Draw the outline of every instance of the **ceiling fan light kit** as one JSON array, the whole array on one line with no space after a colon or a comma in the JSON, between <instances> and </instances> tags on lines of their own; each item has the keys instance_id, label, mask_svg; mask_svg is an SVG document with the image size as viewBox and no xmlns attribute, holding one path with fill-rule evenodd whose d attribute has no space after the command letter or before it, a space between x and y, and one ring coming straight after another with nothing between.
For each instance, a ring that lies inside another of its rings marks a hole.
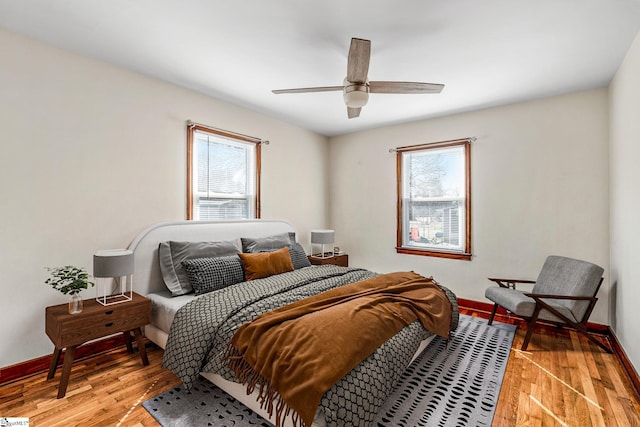
<instances>
[{"instance_id":1,"label":"ceiling fan light kit","mask_svg":"<svg viewBox=\"0 0 640 427\"><path fill-rule=\"evenodd\" d=\"M302 93L343 90L343 100L347 107L347 114L349 119L358 117L362 107L368 103L369 93L393 93L397 94L440 93L445 86L441 84L414 82L376 81L369 82L367 77L370 58L370 50L371 44L370 40L352 38L348 58L347 75L343 81L343 86L337 86L302 88L273 90L273 94L292 93Z\"/></svg>"},{"instance_id":2,"label":"ceiling fan light kit","mask_svg":"<svg viewBox=\"0 0 640 427\"><path fill-rule=\"evenodd\" d=\"M352 83L345 79L344 81L343 98L345 103L347 107L354 108L360 108L367 104L369 96L369 86L367 81L365 84Z\"/></svg>"}]
</instances>

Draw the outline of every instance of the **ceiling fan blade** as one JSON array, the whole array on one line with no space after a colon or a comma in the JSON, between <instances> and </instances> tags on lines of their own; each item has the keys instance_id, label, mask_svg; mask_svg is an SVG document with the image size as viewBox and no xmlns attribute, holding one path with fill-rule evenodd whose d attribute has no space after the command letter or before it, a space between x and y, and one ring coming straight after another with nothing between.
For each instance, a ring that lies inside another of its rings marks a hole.
<instances>
[{"instance_id":1,"label":"ceiling fan blade","mask_svg":"<svg viewBox=\"0 0 640 427\"><path fill-rule=\"evenodd\" d=\"M350 119L359 117L361 109L361 108L362 107L358 108L347 107L348 118Z\"/></svg>"},{"instance_id":2,"label":"ceiling fan blade","mask_svg":"<svg viewBox=\"0 0 640 427\"><path fill-rule=\"evenodd\" d=\"M371 41L357 38L352 38L348 57L347 80L354 83L366 83L370 58L370 53Z\"/></svg>"},{"instance_id":3,"label":"ceiling fan blade","mask_svg":"<svg viewBox=\"0 0 640 427\"><path fill-rule=\"evenodd\" d=\"M318 87L302 88L288 89L272 90L273 94L294 93L302 93L317 92L338 91L342 91L344 87L342 86L330 86L328 87Z\"/></svg>"},{"instance_id":4,"label":"ceiling fan blade","mask_svg":"<svg viewBox=\"0 0 640 427\"><path fill-rule=\"evenodd\" d=\"M415 82L378 81L369 82L370 92L373 93L439 93L444 89L444 84L439 84Z\"/></svg>"}]
</instances>

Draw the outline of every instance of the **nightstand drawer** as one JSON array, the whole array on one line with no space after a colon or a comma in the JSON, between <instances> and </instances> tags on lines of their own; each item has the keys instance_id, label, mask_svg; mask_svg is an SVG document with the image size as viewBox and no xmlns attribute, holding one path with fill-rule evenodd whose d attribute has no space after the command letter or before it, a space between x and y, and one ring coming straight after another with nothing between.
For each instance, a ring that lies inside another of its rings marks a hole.
<instances>
[{"instance_id":1,"label":"nightstand drawer","mask_svg":"<svg viewBox=\"0 0 640 427\"><path fill-rule=\"evenodd\" d=\"M147 313L136 310L126 310L116 315L95 316L87 318L85 322L66 322L61 329L60 336L60 347L67 347L73 345L77 345L93 339L104 337L109 335L134 329L150 323L150 319Z\"/></svg>"},{"instance_id":2,"label":"nightstand drawer","mask_svg":"<svg viewBox=\"0 0 640 427\"><path fill-rule=\"evenodd\" d=\"M121 303L108 306L102 306L92 310L83 312L68 318L64 322L60 322L61 331L64 332L70 329L89 329L94 327L98 327L103 324L110 323L133 316L145 311L143 308L136 305L125 304Z\"/></svg>"}]
</instances>

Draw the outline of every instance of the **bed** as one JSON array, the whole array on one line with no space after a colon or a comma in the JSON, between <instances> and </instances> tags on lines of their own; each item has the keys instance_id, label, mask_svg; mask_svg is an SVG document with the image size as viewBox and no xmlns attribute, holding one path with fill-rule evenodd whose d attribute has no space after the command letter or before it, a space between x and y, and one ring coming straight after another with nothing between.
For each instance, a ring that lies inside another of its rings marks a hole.
<instances>
[{"instance_id":1,"label":"bed","mask_svg":"<svg viewBox=\"0 0 640 427\"><path fill-rule=\"evenodd\" d=\"M249 309L245 301L242 314L237 308L227 307L229 301L250 300L262 286L269 290L271 299L284 295L284 300L300 298L350 283L376 277L377 273L358 268L327 265L305 267L251 281L251 288L242 283L197 296L193 293L174 295L165 284L166 266L160 268L160 259L166 256L158 249L169 242L238 242L238 249L243 250L244 240L260 242L273 236L288 236L295 242L295 230L288 222L276 220L242 220L238 221L189 221L162 223L149 227L138 235L128 248L135 253L134 290L152 300L152 323L145 327L145 336L165 350L165 363L187 383L193 379L194 367L181 368L172 359L172 354L181 353L179 336L198 337L208 335L206 331L192 332L188 322L192 322L202 329L199 321L193 322L194 313L203 310L208 313L227 310L223 317L237 317L236 322L266 310L262 301ZM424 348L434 335L424 329L417 321L402 330L341 379L323 397L313 423L314 427L345 424L366 425L370 417L361 411L374 411L389 393L402 371ZM266 419L276 424L276 420L256 399L257 390L248 395L246 385L235 382L233 373L220 362L223 351L219 343L207 347L207 359L194 361L195 372L213 383ZM451 304L451 331L458 325L458 311L455 295L445 287L441 287ZM227 338L233 335L234 326L225 325L218 334ZM364 384L374 378L380 377L374 385ZM293 425L292 418L286 418L283 425ZM354 401L345 403L345 395ZM360 390L367 396L356 396ZM189 329L189 334L176 332ZM304 281L304 286L296 284Z\"/></svg>"}]
</instances>

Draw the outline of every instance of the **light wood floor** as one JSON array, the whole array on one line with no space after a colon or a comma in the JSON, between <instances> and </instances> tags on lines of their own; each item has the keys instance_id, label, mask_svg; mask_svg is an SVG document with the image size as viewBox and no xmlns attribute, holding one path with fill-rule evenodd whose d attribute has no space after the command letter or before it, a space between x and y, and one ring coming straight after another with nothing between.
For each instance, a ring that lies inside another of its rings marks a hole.
<instances>
[{"instance_id":1,"label":"light wood floor","mask_svg":"<svg viewBox=\"0 0 640 427\"><path fill-rule=\"evenodd\" d=\"M606 354L583 338L573 333L550 331L535 334L527 353L518 351L524 337L522 330L518 330L514 342L494 419L493 426L640 426L640 405L614 355ZM129 354L124 347L74 363L66 398L55 399L60 373L51 381L46 381L46 372L0 387L0 417L29 417L30 426L154 426L158 425L142 406L142 402L180 383L174 375L161 368L162 350L152 345L148 350L150 365L144 368L138 355Z\"/></svg>"},{"instance_id":2,"label":"light wood floor","mask_svg":"<svg viewBox=\"0 0 640 427\"><path fill-rule=\"evenodd\" d=\"M519 351L524 339L525 331L519 328L514 339L492 426L569 426L573 427L602 426L608 427L621 426L631 426L640 427L640 402L615 355L606 353L580 334L552 329L545 329L535 332L526 352Z\"/></svg>"}]
</instances>

